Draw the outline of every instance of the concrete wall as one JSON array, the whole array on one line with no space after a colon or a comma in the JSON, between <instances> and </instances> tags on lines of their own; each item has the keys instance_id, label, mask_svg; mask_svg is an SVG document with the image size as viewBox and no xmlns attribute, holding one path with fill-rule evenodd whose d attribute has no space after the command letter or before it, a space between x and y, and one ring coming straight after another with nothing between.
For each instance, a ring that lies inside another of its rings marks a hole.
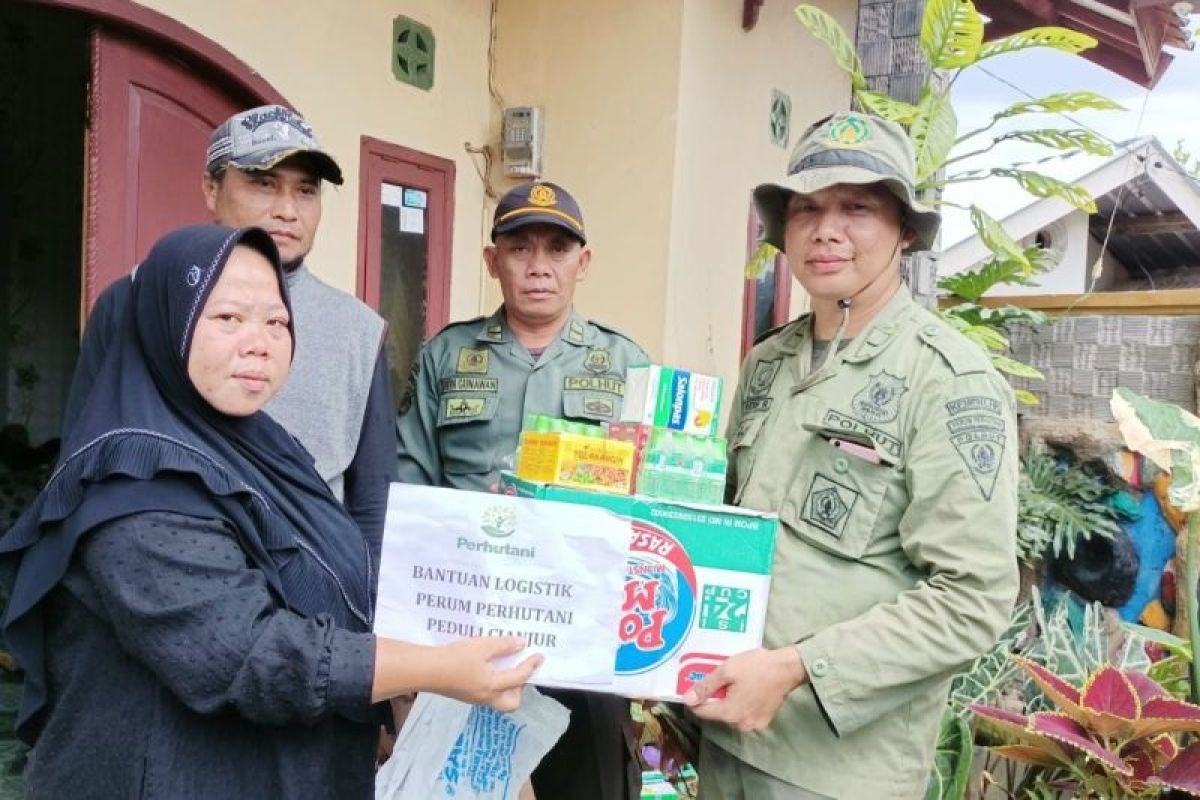
<instances>
[{"instance_id":1,"label":"concrete wall","mask_svg":"<svg viewBox=\"0 0 1200 800\"><path fill-rule=\"evenodd\" d=\"M739 365L746 244L752 189L757 183L783 177L790 150L800 132L816 119L849 107L849 80L834 64L828 50L814 39L793 16L793 2L764 2L756 28L746 33L740 27L740 3L687 2L684 6L677 135L675 143L667 298L663 322L664 358L670 363L725 376L732 387ZM769 120L772 88L792 98L791 134L784 148L771 142ZM820 2L853 36L857 3L850 0ZM799 284L792 283L793 310L805 307L806 298Z\"/></svg>"},{"instance_id":2,"label":"concrete wall","mask_svg":"<svg viewBox=\"0 0 1200 800\"><path fill-rule=\"evenodd\" d=\"M1033 392L1041 401L1038 405L1021 407L1021 412L1027 416L1111 420L1109 401L1114 388L1121 385L1160 401L1173 403L1193 412L1196 407L1195 382L1196 344L1200 337L1200 316L1081 316L1061 318L1036 331L1024 326L1012 331L1012 356L1041 370L1046 376L1045 380L1012 379L1013 385Z\"/></svg>"},{"instance_id":3,"label":"concrete wall","mask_svg":"<svg viewBox=\"0 0 1200 800\"><path fill-rule=\"evenodd\" d=\"M495 80L506 105L542 105L545 125L544 177L568 188L580 203L594 254L591 270L576 299L581 312L629 334L658 359L665 352L661 314L667 300L666 266L672 209L671 192L679 86L682 0L611 0L603 3L592 0L499 0ZM487 308L500 303L494 282L485 295ZM496 188L502 192L517 182L497 177ZM493 136L498 140L500 131L498 118Z\"/></svg>"}]
</instances>

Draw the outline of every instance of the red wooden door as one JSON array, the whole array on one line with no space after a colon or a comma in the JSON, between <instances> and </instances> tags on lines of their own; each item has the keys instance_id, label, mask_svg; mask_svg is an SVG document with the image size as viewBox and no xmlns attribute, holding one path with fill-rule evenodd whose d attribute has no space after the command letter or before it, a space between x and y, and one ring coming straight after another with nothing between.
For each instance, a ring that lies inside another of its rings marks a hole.
<instances>
[{"instance_id":1,"label":"red wooden door","mask_svg":"<svg viewBox=\"0 0 1200 800\"><path fill-rule=\"evenodd\" d=\"M152 46L100 26L93 32L88 151L84 301L88 312L100 292L115 279L128 273L162 234L178 226L210 220L200 186L208 140L213 129L234 112L256 104L253 99L224 87L220 82L168 54L164 45Z\"/></svg>"}]
</instances>

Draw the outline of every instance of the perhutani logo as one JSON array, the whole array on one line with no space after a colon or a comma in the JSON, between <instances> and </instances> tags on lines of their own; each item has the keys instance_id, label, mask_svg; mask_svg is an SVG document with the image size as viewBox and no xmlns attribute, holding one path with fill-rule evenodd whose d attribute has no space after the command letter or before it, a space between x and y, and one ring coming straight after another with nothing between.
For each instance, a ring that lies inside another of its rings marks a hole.
<instances>
[{"instance_id":1,"label":"perhutani logo","mask_svg":"<svg viewBox=\"0 0 1200 800\"><path fill-rule=\"evenodd\" d=\"M617 674L637 674L651 670L668 661L683 643L692 627L697 593L697 581L693 566L683 546L662 528L640 520L632 520L633 537L629 550L622 608L618 634L619 640L616 667Z\"/></svg>"},{"instance_id":2,"label":"perhutani logo","mask_svg":"<svg viewBox=\"0 0 1200 800\"><path fill-rule=\"evenodd\" d=\"M691 373L683 372L675 372L672 378L672 400L671 413L668 426L675 429L683 429L686 419L686 397Z\"/></svg>"},{"instance_id":3,"label":"perhutani logo","mask_svg":"<svg viewBox=\"0 0 1200 800\"><path fill-rule=\"evenodd\" d=\"M494 505L485 509L481 516L480 528L485 535L494 538L506 538L512 535L516 529L516 511L510 507L501 505Z\"/></svg>"}]
</instances>

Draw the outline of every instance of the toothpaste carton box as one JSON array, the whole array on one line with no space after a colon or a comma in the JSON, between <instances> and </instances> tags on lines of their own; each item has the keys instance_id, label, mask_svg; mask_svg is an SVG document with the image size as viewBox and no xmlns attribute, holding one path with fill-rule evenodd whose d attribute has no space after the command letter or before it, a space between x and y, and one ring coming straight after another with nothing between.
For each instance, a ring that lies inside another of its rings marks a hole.
<instances>
[{"instance_id":1,"label":"toothpaste carton box","mask_svg":"<svg viewBox=\"0 0 1200 800\"><path fill-rule=\"evenodd\" d=\"M645 365L627 368L626 385L621 421L660 427L702 436L716 435L719 422L722 382L721 378L658 365Z\"/></svg>"},{"instance_id":2,"label":"toothpaste carton box","mask_svg":"<svg viewBox=\"0 0 1200 800\"><path fill-rule=\"evenodd\" d=\"M730 655L761 646L778 521L776 516L734 507L687 504L650 498L588 491L523 480L510 473L501 474L501 491L512 495L603 507L629 520L631 533L623 595L614 601L621 603L614 683L605 690L631 697L676 700Z\"/></svg>"}]
</instances>

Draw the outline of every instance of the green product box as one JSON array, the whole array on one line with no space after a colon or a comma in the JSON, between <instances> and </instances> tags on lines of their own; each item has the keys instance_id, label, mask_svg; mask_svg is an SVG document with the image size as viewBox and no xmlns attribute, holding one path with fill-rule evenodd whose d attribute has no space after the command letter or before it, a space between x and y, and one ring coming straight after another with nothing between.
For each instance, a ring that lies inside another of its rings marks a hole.
<instances>
[{"instance_id":1,"label":"green product box","mask_svg":"<svg viewBox=\"0 0 1200 800\"><path fill-rule=\"evenodd\" d=\"M734 507L680 503L648 497L595 492L528 481L503 472L500 483L502 492L515 496L603 507L630 520L631 535L619 626L619 641L613 691L627 696L677 699L694 683L712 671L727 656L761 646L778 521L777 516Z\"/></svg>"}]
</instances>

